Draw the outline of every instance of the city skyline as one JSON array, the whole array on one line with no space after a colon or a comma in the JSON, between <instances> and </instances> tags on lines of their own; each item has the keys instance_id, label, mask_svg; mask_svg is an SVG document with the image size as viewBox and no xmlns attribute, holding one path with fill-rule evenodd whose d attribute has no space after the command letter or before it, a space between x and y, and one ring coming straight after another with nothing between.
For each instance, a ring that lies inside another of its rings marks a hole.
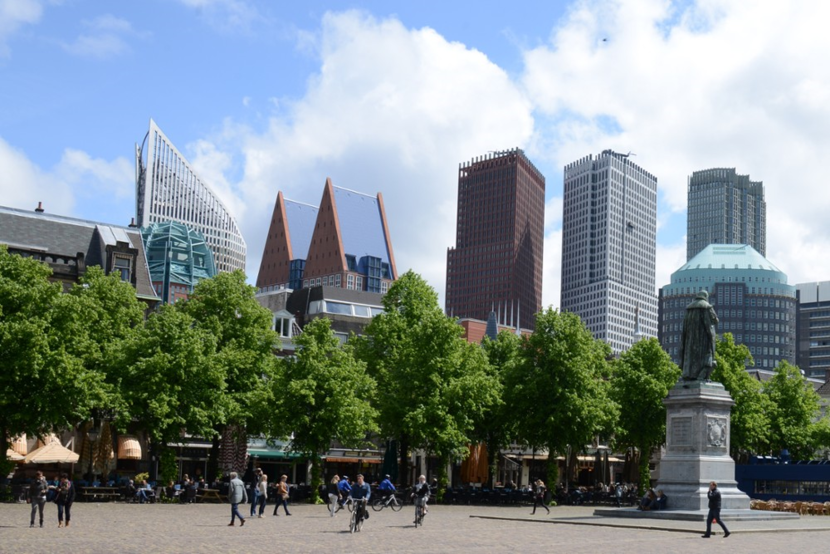
<instances>
[{"instance_id":1,"label":"city skyline","mask_svg":"<svg viewBox=\"0 0 830 554\"><path fill-rule=\"evenodd\" d=\"M795 282L826 281L830 230L823 223L830 201L821 191L820 159L828 146L830 71L807 56L830 45L819 24L830 8L822 4L750 7L726 1L713 11L708 4L647 1L530 3L507 13L498 5L423 3L390 7L382 2L313 2L273 9L268 3L237 0L186 0L141 6L91 2L57 4L38 0L25 0L0 6L0 91L6 108L0 116L0 191L4 205L31 210L42 200L47 212L128 225L135 208L132 145L142 140L148 118L154 118L236 218L248 245L247 276L255 280L272 205L259 201L281 190L295 200L314 204L322 175L349 189L383 192L399 271L416 270L443 296L447 245L453 244L456 208L455 175L458 160L516 145L523 149L547 178L542 306L559 305L563 166L587 152L633 150L634 160L658 177L657 284L664 283L686 257L686 177L701 167L733 167L764 178L768 225L767 256ZM430 210L411 209L427 200Z\"/></svg>"}]
</instances>

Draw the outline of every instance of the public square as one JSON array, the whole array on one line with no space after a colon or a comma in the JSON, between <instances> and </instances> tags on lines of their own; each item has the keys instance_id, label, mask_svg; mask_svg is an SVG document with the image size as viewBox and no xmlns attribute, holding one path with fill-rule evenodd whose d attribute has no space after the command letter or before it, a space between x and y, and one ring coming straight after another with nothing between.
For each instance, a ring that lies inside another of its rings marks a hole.
<instances>
[{"instance_id":1,"label":"public square","mask_svg":"<svg viewBox=\"0 0 830 554\"><path fill-rule=\"evenodd\" d=\"M691 522L664 522L592 517L593 507L553 507L550 515L530 515L530 507L432 506L423 528L414 528L411 505L397 514L388 510L373 512L360 533L348 534L348 513L342 512L332 519L324 506L299 505L289 507L293 516L272 517L270 504L264 519L249 519L244 527L228 527L230 505L146 505L115 503L75 503L70 529L57 529L56 506L48 503L45 529L29 529L29 506L25 504L0 504L0 553L67 552L74 554L113 552L227 553L232 552L399 552L403 553L484 552L591 552L616 554L722 552L772 553L795 552L801 554L826 552L830 531L830 517L805 517L793 522L728 522L733 535L726 539L719 533L709 540L700 539L702 524Z\"/></svg>"}]
</instances>

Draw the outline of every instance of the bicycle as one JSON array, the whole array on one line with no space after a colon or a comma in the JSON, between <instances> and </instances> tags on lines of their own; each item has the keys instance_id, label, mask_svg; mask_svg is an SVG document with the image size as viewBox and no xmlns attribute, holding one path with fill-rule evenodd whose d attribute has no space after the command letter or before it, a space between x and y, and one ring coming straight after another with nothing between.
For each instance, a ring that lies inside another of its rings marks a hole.
<instances>
[{"instance_id":1,"label":"bicycle","mask_svg":"<svg viewBox=\"0 0 830 554\"><path fill-rule=\"evenodd\" d=\"M363 513L366 509L366 501L367 500L363 499L356 504L352 512L350 520L350 528L349 526L350 533L360 532L364 521Z\"/></svg>"},{"instance_id":2,"label":"bicycle","mask_svg":"<svg viewBox=\"0 0 830 554\"><path fill-rule=\"evenodd\" d=\"M354 499L350 496L346 496L342 503L338 499L338 506L336 509L335 513L338 512L345 507L347 508L349 512L353 512L354 508Z\"/></svg>"},{"instance_id":3,"label":"bicycle","mask_svg":"<svg viewBox=\"0 0 830 554\"><path fill-rule=\"evenodd\" d=\"M375 511L381 511L385 507L390 507L395 513L402 509L404 504L403 500L398 498L395 494L391 494L386 497L376 496L372 501L372 509Z\"/></svg>"},{"instance_id":4,"label":"bicycle","mask_svg":"<svg viewBox=\"0 0 830 554\"><path fill-rule=\"evenodd\" d=\"M424 497L414 499L415 509L415 527L422 526L424 517L426 514L426 509L427 499Z\"/></svg>"}]
</instances>

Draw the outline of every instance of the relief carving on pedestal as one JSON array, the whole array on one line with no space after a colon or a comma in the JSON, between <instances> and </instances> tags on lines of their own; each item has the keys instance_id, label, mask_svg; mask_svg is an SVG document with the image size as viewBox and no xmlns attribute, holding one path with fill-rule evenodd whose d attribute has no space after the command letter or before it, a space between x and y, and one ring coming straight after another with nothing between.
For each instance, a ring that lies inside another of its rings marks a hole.
<instances>
[{"instance_id":1,"label":"relief carving on pedestal","mask_svg":"<svg viewBox=\"0 0 830 554\"><path fill-rule=\"evenodd\" d=\"M708 446L712 447L725 448L727 441L727 422L726 418L719 418L709 417L707 420L707 440Z\"/></svg>"}]
</instances>

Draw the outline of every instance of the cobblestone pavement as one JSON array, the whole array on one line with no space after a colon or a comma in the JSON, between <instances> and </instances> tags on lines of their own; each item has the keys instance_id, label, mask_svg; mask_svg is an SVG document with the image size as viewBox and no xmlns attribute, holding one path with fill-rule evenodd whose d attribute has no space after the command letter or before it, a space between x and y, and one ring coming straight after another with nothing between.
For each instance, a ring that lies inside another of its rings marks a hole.
<instances>
[{"instance_id":1,"label":"cobblestone pavement","mask_svg":"<svg viewBox=\"0 0 830 554\"><path fill-rule=\"evenodd\" d=\"M413 508L409 505L397 514L390 511L372 512L361 533L349 535L347 511L330 518L325 506L292 505L292 516L271 516L271 505L264 519L249 519L244 527L228 527L230 505L146 505L111 503L75 503L71 528L58 530L55 504L47 504L46 528L29 529L29 506L24 504L0 504L0 553L44 553L163 552L180 553L279 552L428 553L485 552L534 553L539 552L632 553L777 553L817 554L827 552L830 541L830 517L808 516L794 522L728 522L734 535L725 540L720 534L708 540L700 539L701 525L689 522L661 523L662 528L648 528L649 522L592 517L592 508L556 507L549 515L530 515L530 507L432 506L422 529L413 527Z\"/></svg>"}]
</instances>

